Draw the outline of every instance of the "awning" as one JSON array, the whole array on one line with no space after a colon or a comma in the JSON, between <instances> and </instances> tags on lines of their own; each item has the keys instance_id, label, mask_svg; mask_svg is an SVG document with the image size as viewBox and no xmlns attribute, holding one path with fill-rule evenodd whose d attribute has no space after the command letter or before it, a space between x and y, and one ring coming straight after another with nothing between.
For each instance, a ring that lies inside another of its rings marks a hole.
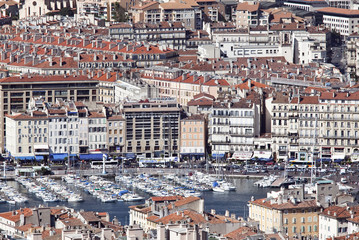
<instances>
[{"instance_id":1,"label":"awning","mask_svg":"<svg viewBox=\"0 0 359 240\"><path fill-rule=\"evenodd\" d=\"M136 154L134 153L126 153L126 158L128 159L132 159L136 158Z\"/></svg>"},{"instance_id":2,"label":"awning","mask_svg":"<svg viewBox=\"0 0 359 240\"><path fill-rule=\"evenodd\" d=\"M103 154L80 154L79 157L80 160L90 161L91 160L103 160Z\"/></svg>"},{"instance_id":3,"label":"awning","mask_svg":"<svg viewBox=\"0 0 359 240\"><path fill-rule=\"evenodd\" d=\"M44 156L39 155L35 156L35 157L37 161L41 161L44 160Z\"/></svg>"},{"instance_id":4,"label":"awning","mask_svg":"<svg viewBox=\"0 0 359 240\"><path fill-rule=\"evenodd\" d=\"M47 145L36 145L35 144L34 149L49 149L49 146Z\"/></svg>"},{"instance_id":5,"label":"awning","mask_svg":"<svg viewBox=\"0 0 359 240\"><path fill-rule=\"evenodd\" d=\"M25 161L33 161L35 159L34 156L22 156L20 157L15 157L16 160Z\"/></svg>"},{"instance_id":6,"label":"awning","mask_svg":"<svg viewBox=\"0 0 359 240\"><path fill-rule=\"evenodd\" d=\"M317 162L329 162L332 160L329 158L320 158L322 159L317 159Z\"/></svg>"},{"instance_id":7,"label":"awning","mask_svg":"<svg viewBox=\"0 0 359 240\"><path fill-rule=\"evenodd\" d=\"M334 159L334 162L337 163L338 163L344 160L345 158L345 154L343 153L337 154L339 153L335 153L332 155L332 159Z\"/></svg>"},{"instance_id":8,"label":"awning","mask_svg":"<svg viewBox=\"0 0 359 240\"><path fill-rule=\"evenodd\" d=\"M243 160L247 160L251 159L252 155L253 157L253 152L243 152L238 151L234 152L234 153L232 157L232 159Z\"/></svg>"},{"instance_id":9,"label":"awning","mask_svg":"<svg viewBox=\"0 0 359 240\"><path fill-rule=\"evenodd\" d=\"M203 156L206 154L202 153L181 153L182 156Z\"/></svg>"},{"instance_id":10,"label":"awning","mask_svg":"<svg viewBox=\"0 0 359 240\"><path fill-rule=\"evenodd\" d=\"M226 155L223 153L213 153L212 156L212 158L222 158Z\"/></svg>"},{"instance_id":11,"label":"awning","mask_svg":"<svg viewBox=\"0 0 359 240\"><path fill-rule=\"evenodd\" d=\"M273 158L269 157L271 158L259 158L258 161L267 162L273 161Z\"/></svg>"},{"instance_id":12,"label":"awning","mask_svg":"<svg viewBox=\"0 0 359 240\"><path fill-rule=\"evenodd\" d=\"M255 158L256 157L260 159L263 158L263 159L267 159L271 158L272 154L272 152L270 151L254 151L253 157Z\"/></svg>"},{"instance_id":13,"label":"awning","mask_svg":"<svg viewBox=\"0 0 359 240\"><path fill-rule=\"evenodd\" d=\"M53 161L64 161L66 157L67 159L68 155L69 154L64 153L66 154L54 154L50 155L50 160Z\"/></svg>"}]
</instances>

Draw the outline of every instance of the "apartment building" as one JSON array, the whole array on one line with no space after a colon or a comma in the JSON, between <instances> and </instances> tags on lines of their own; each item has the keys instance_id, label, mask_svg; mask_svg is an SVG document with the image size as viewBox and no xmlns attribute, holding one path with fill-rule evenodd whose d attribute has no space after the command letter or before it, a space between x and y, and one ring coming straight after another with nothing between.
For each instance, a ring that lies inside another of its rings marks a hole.
<instances>
[{"instance_id":1,"label":"apartment building","mask_svg":"<svg viewBox=\"0 0 359 240\"><path fill-rule=\"evenodd\" d=\"M320 213L321 207L317 205L316 200L306 200L298 202L294 199L288 200L280 197L277 199L261 199L249 201L249 218L252 220L259 221L259 229L267 233L273 233L280 232L285 236L291 239L295 238L302 239L309 239L318 238L319 228L318 214Z\"/></svg>"},{"instance_id":2,"label":"apartment building","mask_svg":"<svg viewBox=\"0 0 359 240\"><path fill-rule=\"evenodd\" d=\"M120 24L112 25L109 32L110 36L115 38L122 39L126 39L138 41L146 41L155 44L163 45L175 50L181 49L185 49L186 43L187 38L188 40L187 32L182 22L142 22L140 23L136 23L132 25L126 24Z\"/></svg>"},{"instance_id":3,"label":"apartment building","mask_svg":"<svg viewBox=\"0 0 359 240\"><path fill-rule=\"evenodd\" d=\"M260 115L261 113L259 97L257 100L243 98L245 99L238 99L227 102L214 102L209 116L208 123L209 134L208 141L211 147L212 158L220 159L231 156L233 153L242 152L253 153L254 147L254 138L259 136L261 131Z\"/></svg>"},{"instance_id":4,"label":"apartment building","mask_svg":"<svg viewBox=\"0 0 359 240\"><path fill-rule=\"evenodd\" d=\"M123 114L126 120L126 135L125 152L128 153L144 154L146 157L150 157L154 154L159 156L163 154L166 156L178 156L179 152L180 122L182 111L179 104L173 100L149 100L134 102L125 102L123 105Z\"/></svg>"},{"instance_id":5,"label":"apartment building","mask_svg":"<svg viewBox=\"0 0 359 240\"><path fill-rule=\"evenodd\" d=\"M110 107L89 111L87 106L82 102L64 101L59 100L54 104L44 102L43 99L30 101L31 108L25 113L15 113L6 115L6 120L9 125L6 128L7 133L6 138L6 151L13 157L27 160L24 158L41 160L62 161L68 156L73 157L93 152L122 152L125 141L125 120L120 113L117 113Z\"/></svg>"},{"instance_id":6,"label":"apartment building","mask_svg":"<svg viewBox=\"0 0 359 240\"><path fill-rule=\"evenodd\" d=\"M286 155L291 159L310 161L314 158L319 159L330 159L336 162L340 162L347 157L351 157L357 150L359 132L357 131L359 115L359 92L349 93L343 92L339 93L331 92L325 92L318 96L305 96L297 97L281 96L277 95L272 103L272 133L274 150L279 159L285 159Z\"/></svg>"},{"instance_id":7,"label":"apartment building","mask_svg":"<svg viewBox=\"0 0 359 240\"><path fill-rule=\"evenodd\" d=\"M98 81L84 76L37 76L25 75L27 76L11 77L5 78L0 80L0 100L3 104L0 110L0 130L2 134L0 138L0 150L2 151L5 143L4 140L6 126L4 120L5 115L14 112L26 111L28 102L33 98L43 97L44 101L52 103L56 101L59 98L66 100L83 101L91 102L97 100L97 89Z\"/></svg>"},{"instance_id":8,"label":"apartment building","mask_svg":"<svg viewBox=\"0 0 359 240\"><path fill-rule=\"evenodd\" d=\"M123 152L124 149L126 133L125 132L126 128L125 123L126 125L126 122L122 115L113 114L107 118L108 128L108 143L109 151L111 152L115 152L119 153Z\"/></svg>"},{"instance_id":9,"label":"apartment building","mask_svg":"<svg viewBox=\"0 0 359 240\"><path fill-rule=\"evenodd\" d=\"M350 233L348 228L349 224L348 219L352 218L357 217L358 206L329 206L327 209L326 207L320 215L319 213L319 240L323 240L334 237L345 237Z\"/></svg>"},{"instance_id":10,"label":"apartment building","mask_svg":"<svg viewBox=\"0 0 359 240\"><path fill-rule=\"evenodd\" d=\"M154 2L149 2L141 3L131 8L130 12L132 15L132 19L133 23L143 22L145 23L172 22L182 22L186 29L202 29L202 11L196 1L190 0L173 0L171 1L162 3Z\"/></svg>"},{"instance_id":11,"label":"apartment building","mask_svg":"<svg viewBox=\"0 0 359 240\"><path fill-rule=\"evenodd\" d=\"M333 30L339 33L343 36L349 36L357 31L356 26L358 25L359 21L359 10L345 9L341 8L327 7L326 8L318 9L317 12L323 15L323 23L325 27L331 30Z\"/></svg>"},{"instance_id":12,"label":"apartment building","mask_svg":"<svg viewBox=\"0 0 359 240\"><path fill-rule=\"evenodd\" d=\"M195 95L202 93L210 94L216 98L222 92L228 92L230 89L230 84L224 79L212 78L208 75L203 74L202 76L195 73L183 73L183 71L179 69L174 69L166 67L155 67L151 68L146 68L141 76L141 79L151 85L153 85L159 89L159 97L164 98L176 98L178 103L187 107L187 103L192 100Z\"/></svg>"},{"instance_id":13,"label":"apartment building","mask_svg":"<svg viewBox=\"0 0 359 240\"><path fill-rule=\"evenodd\" d=\"M250 1L246 2L238 3L237 7L232 17L236 24L237 28L247 28L250 26L255 26L259 25L260 11L260 3L252 1Z\"/></svg>"},{"instance_id":14,"label":"apartment building","mask_svg":"<svg viewBox=\"0 0 359 240\"><path fill-rule=\"evenodd\" d=\"M189 160L198 159L204 159L206 155L207 145L207 123L204 115L193 115L181 120L181 138L180 136L181 141L180 148L181 158Z\"/></svg>"},{"instance_id":15,"label":"apartment building","mask_svg":"<svg viewBox=\"0 0 359 240\"><path fill-rule=\"evenodd\" d=\"M81 16L87 16L91 15L96 17L97 18L107 20L108 18L108 13L110 9L109 1L107 0L77 0L77 14Z\"/></svg>"},{"instance_id":16,"label":"apartment building","mask_svg":"<svg viewBox=\"0 0 359 240\"><path fill-rule=\"evenodd\" d=\"M104 152L108 151L108 146L107 139L108 141L107 129L107 125L106 112L103 108L103 110L98 112L96 111L89 111L88 122L89 129L88 133L89 137L89 151L91 152L95 152L100 151Z\"/></svg>"},{"instance_id":17,"label":"apartment building","mask_svg":"<svg viewBox=\"0 0 359 240\"><path fill-rule=\"evenodd\" d=\"M307 64L315 62L319 62L323 63L327 62L327 49L330 35L328 31L323 29L322 32L316 32L316 34L308 31L296 32L293 33L294 57L294 63ZM310 30L312 29L307 29Z\"/></svg>"},{"instance_id":18,"label":"apartment building","mask_svg":"<svg viewBox=\"0 0 359 240\"><path fill-rule=\"evenodd\" d=\"M132 22L134 23L143 22L148 23L148 22L152 23L161 22L161 11L159 8L159 4L161 3L154 1L149 1L145 2L140 2L136 5L130 8L129 13L131 14Z\"/></svg>"},{"instance_id":19,"label":"apartment building","mask_svg":"<svg viewBox=\"0 0 359 240\"><path fill-rule=\"evenodd\" d=\"M28 115L19 113L5 116L7 120L6 131L7 132L6 139L6 152L16 159L21 160L36 160L41 161L47 159L49 155L48 138L49 125L48 123L49 119L46 113L38 111L34 111L31 115Z\"/></svg>"}]
</instances>

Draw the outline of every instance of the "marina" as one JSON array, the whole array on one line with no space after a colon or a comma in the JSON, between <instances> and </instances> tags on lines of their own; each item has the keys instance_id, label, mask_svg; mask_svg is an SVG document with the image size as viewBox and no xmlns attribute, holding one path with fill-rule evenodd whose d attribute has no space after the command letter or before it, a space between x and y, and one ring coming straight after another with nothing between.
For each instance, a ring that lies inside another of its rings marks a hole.
<instances>
[{"instance_id":1,"label":"marina","mask_svg":"<svg viewBox=\"0 0 359 240\"><path fill-rule=\"evenodd\" d=\"M116 217L123 224L128 224L128 207L132 205L144 203L144 200L135 202L131 201L123 201L103 202L95 196L82 191L80 191L83 198L83 201L79 202L63 201L59 202L45 202L40 198L36 197L36 195L29 192L23 185L16 181L7 181L6 184L27 198L28 202L19 203L15 205L7 203L0 204L0 211L9 211L21 207L33 207L41 205L46 206L65 206L80 210L91 211L95 209L100 212L109 212L111 218ZM210 212L213 208L219 213L224 214L226 210L233 212L240 216L248 216L248 209L246 204L252 197L259 198L266 197L266 193L270 190L264 189L260 189L254 186L255 179L233 179L233 183L236 187L237 191L227 191L222 193L211 191L202 191L201 196L205 201L205 211ZM140 190L136 189L133 192L147 199L152 196L151 195ZM80 188L80 187L74 185L74 188L80 190ZM64 183L57 179L55 182Z\"/></svg>"}]
</instances>

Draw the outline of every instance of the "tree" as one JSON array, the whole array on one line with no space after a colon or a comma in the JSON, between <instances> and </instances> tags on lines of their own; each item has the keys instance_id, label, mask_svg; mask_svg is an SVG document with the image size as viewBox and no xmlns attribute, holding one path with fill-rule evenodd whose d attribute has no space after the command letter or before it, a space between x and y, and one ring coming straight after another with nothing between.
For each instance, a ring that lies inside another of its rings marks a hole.
<instances>
[{"instance_id":1,"label":"tree","mask_svg":"<svg viewBox=\"0 0 359 240\"><path fill-rule=\"evenodd\" d=\"M126 10L122 7L121 6L117 1L116 3L114 3L113 11L112 12L113 16L112 16L115 21L118 22L124 22L128 20L126 13Z\"/></svg>"}]
</instances>

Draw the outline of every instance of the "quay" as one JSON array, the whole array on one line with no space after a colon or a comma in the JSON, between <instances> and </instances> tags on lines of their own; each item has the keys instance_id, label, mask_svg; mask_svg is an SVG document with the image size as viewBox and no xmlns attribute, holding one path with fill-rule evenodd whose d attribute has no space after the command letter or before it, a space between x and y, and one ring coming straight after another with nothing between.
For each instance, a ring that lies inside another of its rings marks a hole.
<instances>
[{"instance_id":1,"label":"quay","mask_svg":"<svg viewBox=\"0 0 359 240\"><path fill-rule=\"evenodd\" d=\"M99 176L111 178L123 174L123 175L140 174L150 174L156 176L167 175L171 174L180 175L184 175L182 174L188 175L196 171L192 169L176 169L166 168L162 169L156 168L130 168L122 172L118 169L107 169L105 175L102 171L102 169L86 169L68 170L70 171L64 170L53 170L51 175L46 175L49 177L55 179L60 179L65 176L69 175L88 176ZM227 178L240 179L260 179L269 173L248 174L234 173L227 173L223 175ZM0 180L14 180L17 176L15 175L15 171L6 171L5 177L4 174L0 176ZM210 173L211 176L220 176L214 173Z\"/></svg>"}]
</instances>

